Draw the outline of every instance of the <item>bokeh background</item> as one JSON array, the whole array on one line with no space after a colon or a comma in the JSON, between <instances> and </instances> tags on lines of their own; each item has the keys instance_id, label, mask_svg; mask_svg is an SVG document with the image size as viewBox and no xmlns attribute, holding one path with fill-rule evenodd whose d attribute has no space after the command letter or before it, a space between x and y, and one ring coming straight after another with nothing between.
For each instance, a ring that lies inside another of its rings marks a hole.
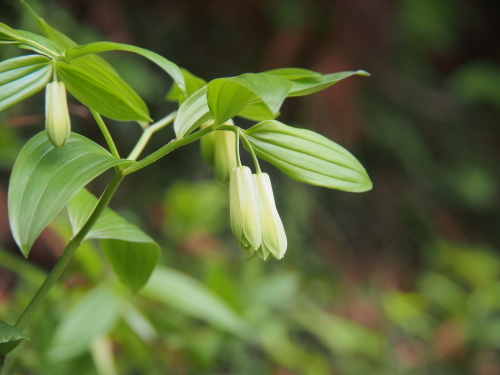
<instances>
[{"instance_id":1,"label":"bokeh background","mask_svg":"<svg viewBox=\"0 0 500 375\"><path fill-rule=\"evenodd\" d=\"M229 229L228 190L218 185L202 162L197 143L183 148L125 180L111 206L158 240L163 249L161 265L146 289L133 296L117 285L96 244L87 242L28 330L33 339L13 352L9 367L18 374L180 374L364 375L379 374L500 374L500 215L499 211L500 105L500 2L492 0L206 0L162 1L76 0L54 1L30 0L29 4L54 26L81 44L104 39L133 44L155 51L206 80L288 66L326 72L365 69L372 77L353 77L313 96L286 99L279 121L315 130L349 149L367 169L375 186L369 193L353 194L305 185L292 180L268 163L262 168L271 175L277 203L290 243L284 260L244 262L245 252L237 247ZM64 213L41 235L28 261L22 260L10 236L5 202L9 175L17 153L29 137L43 129L43 92L0 114L0 319L13 323L61 252L69 234ZM103 54L147 102L155 120L175 109L175 104L163 100L172 82L158 69L136 55L120 53ZM39 32L18 1L1 0L0 21L11 26ZM87 109L70 98L73 130L105 144ZM130 150L141 133L137 124L107 121L123 155ZM153 151L173 138L173 131L166 129L157 134L146 150ZM1 45L1 60L27 52ZM93 182L88 188L99 194L107 180L106 176ZM253 124L242 119L237 125L247 127Z\"/></svg>"}]
</instances>

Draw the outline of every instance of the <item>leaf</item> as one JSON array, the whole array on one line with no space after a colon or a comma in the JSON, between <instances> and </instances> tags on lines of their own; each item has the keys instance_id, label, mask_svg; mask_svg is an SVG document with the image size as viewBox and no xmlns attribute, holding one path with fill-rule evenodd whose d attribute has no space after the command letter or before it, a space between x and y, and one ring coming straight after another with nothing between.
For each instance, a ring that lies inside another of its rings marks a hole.
<instances>
[{"instance_id":1,"label":"leaf","mask_svg":"<svg viewBox=\"0 0 500 375\"><path fill-rule=\"evenodd\" d=\"M122 283L134 291L138 290L146 283L158 261L160 253L160 248L158 244L136 226L128 222L108 207L106 208L96 223L85 237L87 239L99 239L106 258ZM83 226L97 203L97 198L85 189L81 189L68 203L68 211L72 227L73 235L77 234Z\"/></svg>"},{"instance_id":2,"label":"leaf","mask_svg":"<svg viewBox=\"0 0 500 375\"><path fill-rule=\"evenodd\" d=\"M56 57L64 55L64 48L49 39L39 35L23 30L15 30L19 36L19 42L18 47L32 50L49 57Z\"/></svg>"},{"instance_id":3,"label":"leaf","mask_svg":"<svg viewBox=\"0 0 500 375\"><path fill-rule=\"evenodd\" d=\"M73 59L90 54L116 50L126 51L136 53L148 59L156 64L171 76L175 82L181 89L183 91L185 91L185 85L183 75L180 69L177 65L160 55L146 49L145 49L131 45L111 42L97 42L88 44L73 48L71 48L66 51L66 55L69 59Z\"/></svg>"},{"instance_id":4,"label":"leaf","mask_svg":"<svg viewBox=\"0 0 500 375\"><path fill-rule=\"evenodd\" d=\"M0 22L0 43L2 43L2 41L9 42L14 42L18 40L19 36L19 35L16 30L15 30L11 28L5 24Z\"/></svg>"},{"instance_id":5,"label":"leaf","mask_svg":"<svg viewBox=\"0 0 500 375\"><path fill-rule=\"evenodd\" d=\"M244 131L257 156L276 166L285 173L296 180L310 184L352 192L362 192L372 189L372 184L364 168L354 156L341 146L322 136L312 131L290 127L274 120L270 120L258 124L249 129Z\"/></svg>"},{"instance_id":6,"label":"leaf","mask_svg":"<svg viewBox=\"0 0 500 375\"><path fill-rule=\"evenodd\" d=\"M45 87L50 80L52 75L52 67L48 58L38 55L29 55L6 60L0 63L0 112L19 102L33 95Z\"/></svg>"},{"instance_id":7,"label":"leaf","mask_svg":"<svg viewBox=\"0 0 500 375\"><path fill-rule=\"evenodd\" d=\"M117 324L120 315L121 299L110 285L104 284L96 288L83 297L78 303L66 312L55 332L48 354L53 361L59 361L71 359L83 353L88 350L93 340L101 335L109 333Z\"/></svg>"},{"instance_id":8,"label":"leaf","mask_svg":"<svg viewBox=\"0 0 500 375\"><path fill-rule=\"evenodd\" d=\"M177 102L181 104L190 96L208 83L206 81L194 75L185 69L181 68L182 73L184 78L186 89L184 93L175 82L173 84L166 96L166 100Z\"/></svg>"},{"instance_id":9,"label":"leaf","mask_svg":"<svg viewBox=\"0 0 500 375\"><path fill-rule=\"evenodd\" d=\"M354 75L369 76L369 73L362 70L354 71L341 72L324 75L314 72L301 69L294 69L289 68L285 69L279 69L268 71L267 73L281 77L293 82L293 86L288 96L291 97L308 95L322 90L344 79ZM308 75L304 73L300 76L299 71L308 72L312 73Z\"/></svg>"},{"instance_id":10,"label":"leaf","mask_svg":"<svg viewBox=\"0 0 500 375\"><path fill-rule=\"evenodd\" d=\"M267 106L263 102L259 101L259 102L252 103L246 106L243 110L238 113L238 116L247 119L254 121L262 121L274 119L280 115L280 113L275 113L271 112Z\"/></svg>"},{"instance_id":11,"label":"leaf","mask_svg":"<svg viewBox=\"0 0 500 375\"><path fill-rule=\"evenodd\" d=\"M73 133L65 146L59 149L54 148L47 138L45 132L41 132L28 141L21 151L14 165L10 181L8 198L9 218L13 235L16 242L24 255L28 256L33 243L41 232L76 193L90 181L111 167L128 161L115 158L103 148L92 141L80 135Z\"/></svg>"},{"instance_id":12,"label":"leaf","mask_svg":"<svg viewBox=\"0 0 500 375\"><path fill-rule=\"evenodd\" d=\"M180 106L173 126L178 140L189 134L202 124L212 119L212 115L208 106L206 93L208 87L204 86L191 96Z\"/></svg>"},{"instance_id":13,"label":"leaf","mask_svg":"<svg viewBox=\"0 0 500 375\"><path fill-rule=\"evenodd\" d=\"M98 76L93 75L85 69L59 61L56 64L58 77L64 82L67 87L69 92L85 105L105 116L116 120L127 121L142 121L151 122L149 115L131 103L126 96L115 87L105 80L101 80Z\"/></svg>"},{"instance_id":14,"label":"leaf","mask_svg":"<svg viewBox=\"0 0 500 375\"><path fill-rule=\"evenodd\" d=\"M217 327L224 330L237 335L249 335L249 328L247 322L242 319L228 304L197 280L189 276L175 270L160 266L158 266L153 273L149 281L140 293L141 296L164 303L192 317L204 320Z\"/></svg>"},{"instance_id":15,"label":"leaf","mask_svg":"<svg viewBox=\"0 0 500 375\"><path fill-rule=\"evenodd\" d=\"M215 121L216 126L222 124L242 111L248 104L258 101L262 101L272 114L277 114L284 100L292 88L293 84L287 80L267 73L247 73L236 77L215 79L207 84L207 102Z\"/></svg>"},{"instance_id":16,"label":"leaf","mask_svg":"<svg viewBox=\"0 0 500 375\"><path fill-rule=\"evenodd\" d=\"M2 362L2 358L15 348L21 342L24 340L29 340L29 338L22 332L15 327L8 324L0 320L0 363Z\"/></svg>"},{"instance_id":17,"label":"leaf","mask_svg":"<svg viewBox=\"0 0 500 375\"><path fill-rule=\"evenodd\" d=\"M126 97L130 106L134 107L149 116L149 111L146 105L140 96L123 80L109 63L101 57L94 55L88 55L72 62L72 65L84 69L90 75L100 81L106 82ZM25 1L21 1L23 5L29 12L40 28L45 35L47 37L62 47L69 48L78 47L78 44L70 38L52 27L42 18L36 14L33 10Z\"/></svg>"}]
</instances>

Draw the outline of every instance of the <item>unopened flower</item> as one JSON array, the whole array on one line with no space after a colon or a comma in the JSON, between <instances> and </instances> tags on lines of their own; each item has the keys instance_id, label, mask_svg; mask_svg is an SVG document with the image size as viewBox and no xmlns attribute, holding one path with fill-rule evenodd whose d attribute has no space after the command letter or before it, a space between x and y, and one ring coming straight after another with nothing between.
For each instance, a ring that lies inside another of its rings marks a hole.
<instances>
[{"instance_id":1,"label":"unopened flower","mask_svg":"<svg viewBox=\"0 0 500 375\"><path fill-rule=\"evenodd\" d=\"M201 151L203 158L209 167L214 170L215 177L223 185L227 185L231 171L236 165L236 136L234 132L230 131L224 131L216 130L201 137ZM233 125L232 120L229 120L225 125ZM207 124L202 126L202 128L211 125Z\"/></svg>"},{"instance_id":2,"label":"unopened flower","mask_svg":"<svg viewBox=\"0 0 500 375\"><path fill-rule=\"evenodd\" d=\"M46 118L45 127L48 138L53 145L57 148L64 146L70 135L70 129L71 127L69 114L67 105L66 90L63 82L52 82L47 84L46 89Z\"/></svg>"},{"instance_id":3,"label":"unopened flower","mask_svg":"<svg viewBox=\"0 0 500 375\"><path fill-rule=\"evenodd\" d=\"M261 221L260 211L257 199L257 194L251 171L248 167L243 166L233 168L230 175L230 211L231 227L234 235L239 245L245 249L252 252L259 248L262 242Z\"/></svg>"}]
</instances>

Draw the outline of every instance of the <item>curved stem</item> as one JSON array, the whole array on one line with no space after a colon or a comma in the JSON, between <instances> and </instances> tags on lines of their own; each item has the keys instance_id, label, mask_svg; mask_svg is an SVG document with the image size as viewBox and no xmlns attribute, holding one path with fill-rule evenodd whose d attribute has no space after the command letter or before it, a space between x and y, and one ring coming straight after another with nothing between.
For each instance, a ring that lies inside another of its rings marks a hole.
<instances>
[{"instance_id":1,"label":"curved stem","mask_svg":"<svg viewBox=\"0 0 500 375\"><path fill-rule=\"evenodd\" d=\"M261 173L260 164L259 166L258 160L253 149L253 148L248 140L247 140L245 135L243 134L241 134L241 139L244 146L250 153L252 157L256 171L256 173Z\"/></svg>"},{"instance_id":2,"label":"curved stem","mask_svg":"<svg viewBox=\"0 0 500 375\"><path fill-rule=\"evenodd\" d=\"M117 158L120 158L118 151L109 131L106 126L102 118L99 113L89 108L91 113L96 121L106 141L112 155Z\"/></svg>"},{"instance_id":3,"label":"curved stem","mask_svg":"<svg viewBox=\"0 0 500 375\"><path fill-rule=\"evenodd\" d=\"M209 133L215 129L214 124L208 127L198 131L184 138L178 139L174 139L164 146L138 162L133 164L129 167L124 169L123 172L124 176L128 175L139 170L161 158L177 148L190 143L197 140L203 136Z\"/></svg>"},{"instance_id":4,"label":"curved stem","mask_svg":"<svg viewBox=\"0 0 500 375\"><path fill-rule=\"evenodd\" d=\"M174 111L162 119L148 127L144 130L139 140L130 154L127 158L129 160L137 160L154 133L158 131L171 123L176 117L177 111Z\"/></svg>"},{"instance_id":5,"label":"curved stem","mask_svg":"<svg viewBox=\"0 0 500 375\"><path fill-rule=\"evenodd\" d=\"M62 274L72 257L75 251L80 245L105 208L108 204L124 177L122 174L117 172L103 193L93 211L82 228L67 245L63 253L37 292L16 323L15 327L22 331L29 322L53 286Z\"/></svg>"}]
</instances>

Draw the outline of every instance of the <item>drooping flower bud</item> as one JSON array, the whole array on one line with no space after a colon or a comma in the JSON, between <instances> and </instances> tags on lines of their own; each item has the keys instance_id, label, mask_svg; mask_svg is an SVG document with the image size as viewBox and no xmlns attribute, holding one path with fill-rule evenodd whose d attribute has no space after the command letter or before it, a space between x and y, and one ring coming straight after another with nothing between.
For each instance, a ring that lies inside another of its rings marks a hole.
<instances>
[{"instance_id":1,"label":"drooping flower bud","mask_svg":"<svg viewBox=\"0 0 500 375\"><path fill-rule=\"evenodd\" d=\"M258 255L266 261L270 253L277 259L283 258L287 248L287 239L281 219L276 208L271 182L268 173L259 173L253 175L259 199L261 218L261 225L262 239L261 246L257 251Z\"/></svg>"},{"instance_id":2,"label":"drooping flower bud","mask_svg":"<svg viewBox=\"0 0 500 375\"><path fill-rule=\"evenodd\" d=\"M230 131L222 131L216 130L201 137L201 152L204 160L210 168L214 170L215 177L223 186L228 184L231 170L237 165L236 158L236 136L234 132ZM224 125L234 125L233 120L228 120ZM201 126L204 128L212 124L208 123Z\"/></svg>"},{"instance_id":3,"label":"drooping flower bud","mask_svg":"<svg viewBox=\"0 0 500 375\"><path fill-rule=\"evenodd\" d=\"M261 246L262 239L260 211L258 206L257 197L251 171L247 166L233 168L230 175L230 209L231 227L234 235L239 245L250 252L255 251Z\"/></svg>"},{"instance_id":4,"label":"drooping flower bud","mask_svg":"<svg viewBox=\"0 0 500 375\"><path fill-rule=\"evenodd\" d=\"M71 124L67 105L66 90L63 82L52 82L47 84L46 89L46 103L45 101L46 118L45 127L48 138L53 145L57 148L64 146L70 135Z\"/></svg>"}]
</instances>

